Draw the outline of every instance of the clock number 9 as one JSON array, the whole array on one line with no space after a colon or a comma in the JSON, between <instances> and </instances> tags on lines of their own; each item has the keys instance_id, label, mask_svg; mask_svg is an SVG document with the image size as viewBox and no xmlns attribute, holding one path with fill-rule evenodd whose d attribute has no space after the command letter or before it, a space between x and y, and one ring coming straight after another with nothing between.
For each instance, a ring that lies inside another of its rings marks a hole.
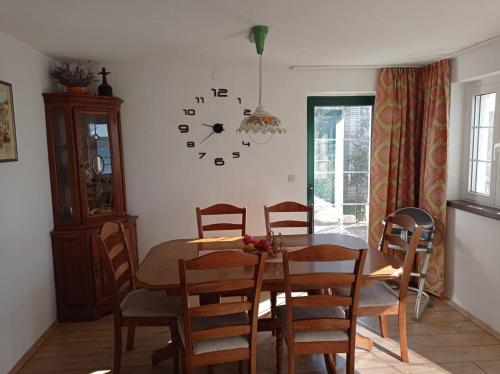
<instances>
[{"instance_id":1,"label":"clock number 9","mask_svg":"<svg viewBox=\"0 0 500 374\"><path fill-rule=\"evenodd\" d=\"M185 124L182 124L178 126L178 128L181 134L182 133L188 133L189 131L189 126Z\"/></svg>"},{"instance_id":2,"label":"clock number 9","mask_svg":"<svg viewBox=\"0 0 500 374\"><path fill-rule=\"evenodd\" d=\"M194 116L195 114L195 109L183 109L184 114L190 116Z\"/></svg>"},{"instance_id":3,"label":"clock number 9","mask_svg":"<svg viewBox=\"0 0 500 374\"><path fill-rule=\"evenodd\" d=\"M223 159L224 158L215 158L214 161L215 165L218 166L223 166L225 163Z\"/></svg>"},{"instance_id":4,"label":"clock number 9","mask_svg":"<svg viewBox=\"0 0 500 374\"><path fill-rule=\"evenodd\" d=\"M186 144L188 148L192 148L195 147L195 142L193 141L188 141Z\"/></svg>"}]
</instances>

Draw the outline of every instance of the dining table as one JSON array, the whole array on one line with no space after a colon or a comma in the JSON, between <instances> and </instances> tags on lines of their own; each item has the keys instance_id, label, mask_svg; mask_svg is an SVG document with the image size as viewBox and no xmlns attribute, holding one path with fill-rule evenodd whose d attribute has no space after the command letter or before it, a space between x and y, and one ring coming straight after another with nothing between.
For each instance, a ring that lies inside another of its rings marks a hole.
<instances>
[{"instance_id":1,"label":"dining table","mask_svg":"<svg viewBox=\"0 0 500 374\"><path fill-rule=\"evenodd\" d=\"M197 239L177 239L164 242L154 246L148 253L136 271L135 276L136 283L145 289L154 290L162 290L171 295L180 295L180 284L178 270L178 259L189 260L218 250L242 250L243 238L239 237L216 237ZM283 235L284 250L291 251L314 245L332 244L355 250L368 248L366 241L350 235L335 233L311 234ZM393 257L376 249L368 249L361 281L361 287L369 287L371 282L378 280L398 279L401 274L401 270ZM269 258L266 263L262 287L262 291L268 291L285 292L285 287L281 254L274 258ZM331 272L344 272L352 271L352 262L348 261L341 262L304 262L290 263L290 273ZM202 278L192 278L193 281L200 282L223 278L228 279L236 279L247 276L241 273L241 269L224 269L198 273L205 273L196 275ZM153 365L172 355L172 349L177 349L171 344L154 351L152 357ZM259 318L258 331L273 331L275 322L270 318ZM356 346L364 349L371 350L373 342L368 338L357 333Z\"/></svg>"}]
</instances>

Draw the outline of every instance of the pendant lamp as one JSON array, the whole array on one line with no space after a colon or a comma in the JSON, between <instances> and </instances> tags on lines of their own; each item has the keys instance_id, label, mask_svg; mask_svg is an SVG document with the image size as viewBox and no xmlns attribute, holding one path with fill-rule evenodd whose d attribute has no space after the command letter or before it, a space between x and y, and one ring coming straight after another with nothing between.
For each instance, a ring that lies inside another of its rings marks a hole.
<instances>
[{"instance_id":1,"label":"pendant lamp","mask_svg":"<svg viewBox=\"0 0 500 374\"><path fill-rule=\"evenodd\" d=\"M279 118L265 111L262 101L262 57L264 48L264 44L268 31L268 26L254 26L251 30L249 40L255 43L259 61L259 102L257 107L251 115L244 118L241 123L238 132L252 133L255 134L260 132L261 134L272 133L270 134L279 133L277 134L286 133L285 129L281 127L281 122Z\"/></svg>"}]
</instances>

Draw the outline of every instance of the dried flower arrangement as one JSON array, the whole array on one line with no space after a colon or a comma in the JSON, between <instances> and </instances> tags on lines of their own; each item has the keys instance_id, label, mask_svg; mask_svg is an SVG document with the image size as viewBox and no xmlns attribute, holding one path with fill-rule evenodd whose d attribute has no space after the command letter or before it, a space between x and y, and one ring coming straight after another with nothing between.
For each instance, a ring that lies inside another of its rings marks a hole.
<instances>
[{"instance_id":1,"label":"dried flower arrangement","mask_svg":"<svg viewBox=\"0 0 500 374\"><path fill-rule=\"evenodd\" d=\"M93 83L97 82L97 78L95 74L90 71L89 67L90 61L87 62L87 66L83 66L80 61L73 67L69 62L65 62L56 66L50 73L53 79L58 83L63 86L68 88L81 87L87 87Z\"/></svg>"}]
</instances>

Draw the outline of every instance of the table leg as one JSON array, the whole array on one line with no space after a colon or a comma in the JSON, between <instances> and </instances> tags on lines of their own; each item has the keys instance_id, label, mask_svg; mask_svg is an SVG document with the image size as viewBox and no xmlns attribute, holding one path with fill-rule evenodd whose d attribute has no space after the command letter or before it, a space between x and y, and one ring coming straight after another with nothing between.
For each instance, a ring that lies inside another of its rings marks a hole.
<instances>
[{"instance_id":1,"label":"table leg","mask_svg":"<svg viewBox=\"0 0 500 374\"><path fill-rule=\"evenodd\" d=\"M356 339L355 344L356 348L360 348L369 351L371 351L373 347L373 341L369 338L363 336L357 333L356 335Z\"/></svg>"}]
</instances>

